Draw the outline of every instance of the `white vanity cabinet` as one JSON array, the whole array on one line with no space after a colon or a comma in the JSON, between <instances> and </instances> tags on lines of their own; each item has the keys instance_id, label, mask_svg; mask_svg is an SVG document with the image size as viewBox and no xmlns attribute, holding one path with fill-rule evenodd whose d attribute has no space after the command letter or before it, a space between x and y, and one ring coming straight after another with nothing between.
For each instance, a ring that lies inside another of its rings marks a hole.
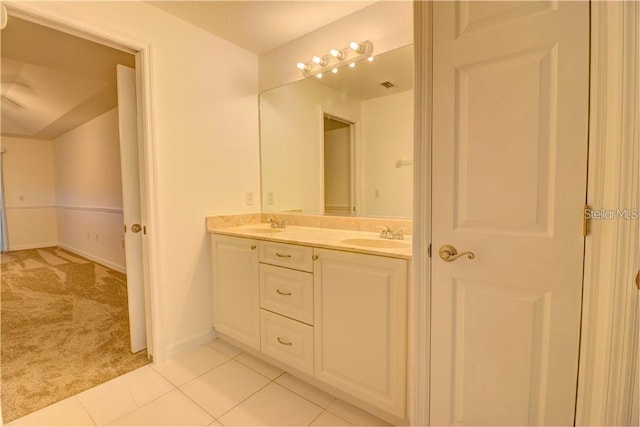
<instances>
[{"instance_id":1,"label":"white vanity cabinet","mask_svg":"<svg viewBox=\"0 0 640 427\"><path fill-rule=\"evenodd\" d=\"M406 419L407 357L407 315L408 261L404 259L262 240L212 234L214 326L220 333L247 345L263 354L307 375L317 383L346 394L370 406L400 419Z\"/></svg>"},{"instance_id":2,"label":"white vanity cabinet","mask_svg":"<svg viewBox=\"0 0 640 427\"><path fill-rule=\"evenodd\" d=\"M259 284L258 249L258 240L211 234L212 277L213 326L218 331L256 350L260 350Z\"/></svg>"},{"instance_id":3,"label":"white vanity cabinet","mask_svg":"<svg viewBox=\"0 0 640 427\"><path fill-rule=\"evenodd\" d=\"M315 377L366 402L404 419L406 408L407 306L407 260L324 249L315 249L314 294Z\"/></svg>"}]
</instances>

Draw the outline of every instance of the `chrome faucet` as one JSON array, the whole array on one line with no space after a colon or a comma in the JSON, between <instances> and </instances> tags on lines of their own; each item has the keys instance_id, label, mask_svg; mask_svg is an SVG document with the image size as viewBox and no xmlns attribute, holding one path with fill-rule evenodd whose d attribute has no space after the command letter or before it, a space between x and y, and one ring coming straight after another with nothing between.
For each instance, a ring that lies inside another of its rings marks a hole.
<instances>
[{"instance_id":1,"label":"chrome faucet","mask_svg":"<svg viewBox=\"0 0 640 427\"><path fill-rule=\"evenodd\" d=\"M284 220L280 221L280 222L273 218L269 218L266 222L270 223L270 227L273 228L285 229L286 223L286 221Z\"/></svg>"},{"instance_id":2,"label":"chrome faucet","mask_svg":"<svg viewBox=\"0 0 640 427\"><path fill-rule=\"evenodd\" d=\"M404 234L403 232L404 228L399 228L397 232L393 232L390 227L386 226L378 226L376 227L381 228L380 234L380 238L389 239L400 240L404 240Z\"/></svg>"},{"instance_id":3,"label":"chrome faucet","mask_svg":"<svg viewBox=\"0 0 640 427\"><path fill-rule=\"evenodd\" d=\"M378 226L376 227L381 228L380 234L380 238L391 239L393 239L393 233L389 227L387 226Z\"/></svg>"}]
</instances>

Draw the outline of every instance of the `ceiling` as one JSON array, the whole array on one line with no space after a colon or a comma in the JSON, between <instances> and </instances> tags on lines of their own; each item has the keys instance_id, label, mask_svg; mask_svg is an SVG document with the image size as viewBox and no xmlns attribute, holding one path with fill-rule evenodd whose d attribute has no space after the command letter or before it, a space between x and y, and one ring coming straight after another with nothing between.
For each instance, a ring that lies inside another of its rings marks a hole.
<instances>
[{"instance_id":1,"label":"ceiling","mask_svg":"<svg viewBox=\"0 0 640 427\"><path fill-rule=\"evenodd\" d=\"M9 15L7 27L1 33L1 92L2 98L0 120L2 135L38 139L53 139L117 106L116 83L116 63L134 67L135 57L131 54ZM162 1L149 3L188 22L259 55L291 41L358 10L371 5L374 1L268 1L206 1Z\"/></svg>"},{"instance_id":2,"label":"ceiling","mask_svg":"<svg viewBox=\"0 0 640 427\"><path fill-rule=\"evenodd\" d=\"M11 16L1 38L1 90L2 100L0 114L2 135L39 139L53 139L117 106L116 83L116 63L134 67L136 57L127 53Z\"/></svg>"},{"instance_id":3,"label":"ceiling","mask_svg":"<svg viewBox=\"0 0 640 427\"><path fill-rule=\"evenodd\" d=\"M155 1L149 3L258 55L265 53L313 31L356 11L372 5L376 1L308 1L304 0L284 1L251 1L238 0L234 1Z\"/></svg>"}]
</instances>

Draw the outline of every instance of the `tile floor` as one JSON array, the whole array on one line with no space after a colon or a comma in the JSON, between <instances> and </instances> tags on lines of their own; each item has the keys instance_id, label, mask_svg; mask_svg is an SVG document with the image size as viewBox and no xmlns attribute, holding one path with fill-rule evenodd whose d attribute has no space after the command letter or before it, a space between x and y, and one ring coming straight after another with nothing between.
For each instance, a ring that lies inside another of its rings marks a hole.
<instances>
[{"instance_id":1,"label":"tile floor","mask_svg":"<svg viewBox=\"0 0 640 427\"><path fill-rule=\"evenodd\" d=\"M132 426L205 426L212 425L237 426L241 425L280 426L288 425L305 426L341 426L356 425L379 426L387 423L299 380L281 370L254 357L220 340L215 341L188 352L182 353L167 361L146 366L12 422L7 426L91 426L95 425Z\"/></svg>"}]
</instances>

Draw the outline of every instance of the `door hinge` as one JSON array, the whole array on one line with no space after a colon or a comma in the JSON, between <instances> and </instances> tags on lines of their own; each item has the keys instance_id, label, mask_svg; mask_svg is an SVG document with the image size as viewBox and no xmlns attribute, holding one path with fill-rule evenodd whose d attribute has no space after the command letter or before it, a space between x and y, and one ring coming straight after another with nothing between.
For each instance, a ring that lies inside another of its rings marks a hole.
<instances>
[{"instance_id":1,"label":"door hinge","mask_svg":"<svg viewBox=\"0 0 640 427\"><path fill-rule=\"evenodd\" d=\"M583 206L582 215L582 221L583 226L582 227L583 235L584 237L588 236L590 232L591 218L591 208L589 204Z\"/></svg>"},{"instance_id":2,"label":"door hinge","mask_svg":"<svg viewBox=\"0 0 640 427\"><path fill-rule=\"evenodd\" d=\"M428 248L428 257L431 258L432 256L432 245L433 244L429 243Z\"/></svg>"},{"instance_id":3,"label":"door hinge","mask_svg":"<svg viewBox=\"0 0 640 427\"><path fill-rule=\"evenodd\" d=\"M127 230L127 227L125 223L124 227L124 231L126 234Z\"/></svg>"}]
</instances>

